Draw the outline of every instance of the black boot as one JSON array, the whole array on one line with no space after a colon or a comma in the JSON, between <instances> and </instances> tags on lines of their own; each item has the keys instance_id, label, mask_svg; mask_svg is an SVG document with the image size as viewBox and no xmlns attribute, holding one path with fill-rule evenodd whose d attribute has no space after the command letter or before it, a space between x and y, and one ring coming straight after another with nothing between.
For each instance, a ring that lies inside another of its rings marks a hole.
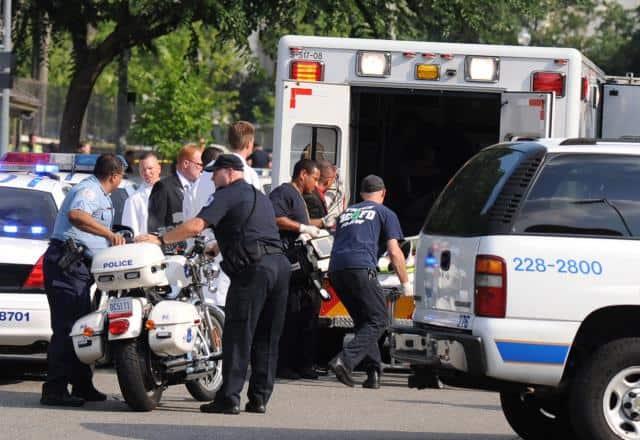
<instances>
[{"instance_id":1,"label":"black boot","mask_svg":"<svg viewBox=\"0 0 640 440\"><path fill-rule=\"evenodd\" d=\"M378 370L376 369L372 369L367 372L367 379L363 382L362 387L364 388L375 389L379 389L380 387L380 374Z\"/></svg>"},{"instance_id":2,"label":"black boot","mask_svg":"<svg viewBox=\"0 0 640 440\"><path fill-rule=\"evenodd\" d=\"M200 405L200 411L206 413L228 414L235 415L239 414L240 410L239 406L230 402L218 402L214 401L207 404Z\"/></svg>"},{"instance_id":3,"label":"black boot","mask_svg":"<svg viewBox=\"0 0 640 440\"><path fill-rule=\"evenodd\" d=\"M47 383L44 383L42 389L42 393L40 401L41 405L54 406L77 407L81 406L85 403L84 399L70 395L66 388L54 387Z\"/></svg>"},{"instance_id":4,"label":"black boot","mask_svg":"<svg viewBox=\"0 0 640 440\"><path fill-rule=\"evenodd\" d=\"M88 402L96 402L105 401L108 397L103 393L100 392L91 384L85 387L73 386L72 389L71 396L81 398Z\"/></svg>"},{"instance_id":5,"label":"black boot","mask_svg":"<svg viewBox=\"0 0 640 440\"><path fill-rule=\"evenodd\" d=\"M345 385L350 387L354 387L355 383L351 374L351 370L344 364L342 359L338 356L330 361L328 365L329 369L335 373L338 380Z\"/></svg>"}]
</instances>

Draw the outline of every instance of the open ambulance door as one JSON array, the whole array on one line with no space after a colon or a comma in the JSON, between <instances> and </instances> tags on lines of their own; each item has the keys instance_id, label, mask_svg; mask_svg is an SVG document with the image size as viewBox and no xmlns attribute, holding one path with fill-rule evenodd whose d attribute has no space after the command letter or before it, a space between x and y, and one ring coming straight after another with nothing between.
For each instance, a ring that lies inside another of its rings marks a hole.
<instances>
[{"instance_id":1,"label":"open ambulance door","mask_svg":"<svg viewBox=\"0 0 640 440\"><path fill-rule=\"evenodd\" d=\"M349 136L350 86L318 83L304 83L293 81L284 81L282 92L279 94L276 106L276 131L274 135L274 151L278 152L274 157L274 186L290 180L294 164L303 157L316 160L325 159L337 165L344 180L348 167L349 154L348 143Z\"/></svg>"},{"instance_id":2,"label":"open ambulance door","mask_svg":"<svg viewBox=\"0 0 640 440\"><path fill-rule=\"evenodd\" d=\"M506 92L502 94L501 106L500 133L499 141L502 142L514 141L520 139L533 139L538 138L551 137L553 104L555 97L554 93L510 92Z\"/></svg>"}]
</instances>

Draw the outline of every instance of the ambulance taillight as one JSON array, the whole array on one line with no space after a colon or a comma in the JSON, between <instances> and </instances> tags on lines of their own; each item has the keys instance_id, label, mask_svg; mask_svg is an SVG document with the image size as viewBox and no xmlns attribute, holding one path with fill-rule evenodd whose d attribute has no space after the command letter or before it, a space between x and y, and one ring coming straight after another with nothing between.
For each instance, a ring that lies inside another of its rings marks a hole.
<instances>
[{"instance_id":1,"label":"ambulance taillight","mask_svg":"<svg viewBox=\"0 0 640 440\"><path fill-rule=\"evenodd\" d=\"M291 62L290 71L290 79L300 81L315 82L324 81L324 64L317 61L303 61L300 60Z\"/></svg>"},{"instance_id":2,"label":"ambulance taillight","mask_svg":"<svg viewBox=\"0 0 640 440\"><path fill-rule=\"evenodd\" d=\"M565 75L557 72L534 72L532 75L532 92L555 92L557 97L563 97L565 93Z\"/></svg>"}]
</instances>

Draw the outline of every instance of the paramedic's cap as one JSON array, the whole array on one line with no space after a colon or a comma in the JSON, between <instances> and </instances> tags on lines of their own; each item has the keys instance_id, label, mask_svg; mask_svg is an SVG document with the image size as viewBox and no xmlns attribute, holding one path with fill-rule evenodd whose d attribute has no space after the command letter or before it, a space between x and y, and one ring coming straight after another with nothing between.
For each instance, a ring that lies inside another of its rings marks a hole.
<instances>
[{"instance_id":1,"label":"paramedic's cap","mask_svg":"<svg viewBox=\"0 0 640 440\"><path fill-rule=\"evenodd\" d=\"M376 175L371 174L367 176L362 180L360 192L365 193L372 193L380 191L385 189L385 185L383 179Z\"/></svg>"},{"instance_id":2,"label":"paramedic's cap","mask_svg":"<svg viewBox=\"0 0 640 440\"><path fill-rule=\"evenodd\" d=\"M226 168L230 168L239 171L243 171L244 169L243 163L239 157L233 154L222 154L211 164L205 167L205 171L212 172L218 169Z\"/></svg>"}]
</instances>

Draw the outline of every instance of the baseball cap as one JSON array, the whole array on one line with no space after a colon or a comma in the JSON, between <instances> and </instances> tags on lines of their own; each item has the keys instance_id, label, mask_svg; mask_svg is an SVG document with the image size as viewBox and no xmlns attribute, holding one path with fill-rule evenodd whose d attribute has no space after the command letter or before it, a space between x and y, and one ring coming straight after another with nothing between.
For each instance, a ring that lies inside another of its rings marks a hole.
<instances>
[{"instance_id":1,"label":"baseball cap","mask_svg":"<svg viewBox=\"0 0 640 440\"><path fill-rule=\"evenodd\" d=\"M385 185L383 179L376 175L371 174L362 179L360 190L363 193L371 193L383 190L385 189Z\"/></svg>"},{"instance_id":2,"label":"baseball cap","mask_svg":"<svg viewBox=\"0 0 640 440\"><path fill-rule=\"evenodd\" d=\"M218 169L225 168L230 168L239 171L243 171L244 169L243 163L239 157L233 154L222 154L212 163L208 165L204 168L205 171L212 172Z\"/></svg>"}]
</instances>

